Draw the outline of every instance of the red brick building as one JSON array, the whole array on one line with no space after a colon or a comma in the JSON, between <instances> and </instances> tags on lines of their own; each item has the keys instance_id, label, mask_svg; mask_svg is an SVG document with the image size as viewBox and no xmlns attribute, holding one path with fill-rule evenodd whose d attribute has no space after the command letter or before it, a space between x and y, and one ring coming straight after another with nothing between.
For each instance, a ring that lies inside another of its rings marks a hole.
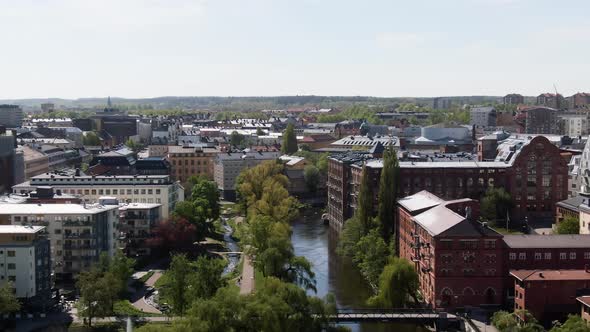
<instances>
[{"instance_id":1,"label":"red brick building","mask_svg":"<svg viewBox=\"0 0 590 332\"><path fill-rule=\"evenodd\" d=\"M580 295L590 294L590 271L586 270L516 270L509 273L514 278L515 298L514 310L524 309L528 311L540 322L544 325L550 326L552 321L557 320L566 320L568 314L576 314L581 310L577 298Z\"/></svg>"},{"instance_id":2,"label":"red brick building","mask_svg":"<svg viewBox=\"0 0 590 332\"><path fill-rule=\"evenodd\" d=\"M436 308L454 308L470 306L500 305L503 300L501 296L503 287L502 262L502 235L482 224L475 221L479 214L479 205L477 201L466 199L445 201L427 192L423 191L399 200L398 217L398 234L399 256L415 263L419 277L421 293L426 303Z\"/></svg>"}]
</instances>

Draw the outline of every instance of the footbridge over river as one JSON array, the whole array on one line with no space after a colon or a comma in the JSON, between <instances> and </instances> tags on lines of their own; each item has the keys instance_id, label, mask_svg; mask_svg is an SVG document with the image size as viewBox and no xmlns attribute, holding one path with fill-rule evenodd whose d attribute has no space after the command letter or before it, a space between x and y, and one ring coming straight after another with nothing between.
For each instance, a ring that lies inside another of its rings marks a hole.
<instances>
[{"instance_id":1,"label":"footbridge over river","mask_svg":"<svg viewBox=\"0 0 590 332\"><path fill-rule=\"evenodd\" d=\"M437 311L430 309L409 309L405 308L399 309L339 309L337 313L328 316L329 320L336 323L351 323L374 322L409 323L428 325L432 326L438 331L444 331L450 326L456 326L460 325L462 318L446 312Z\"/></svg>"}]
</instances>

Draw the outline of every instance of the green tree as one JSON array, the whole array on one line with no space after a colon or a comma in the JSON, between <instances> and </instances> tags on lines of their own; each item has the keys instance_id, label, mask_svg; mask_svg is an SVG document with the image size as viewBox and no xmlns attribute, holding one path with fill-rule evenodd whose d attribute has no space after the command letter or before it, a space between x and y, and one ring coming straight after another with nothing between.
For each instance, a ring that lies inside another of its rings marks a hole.
<instances>
[{"instance_id":1,"label":"green tree","mask_svg":"<svg viewBox=\"0 0 590 332\"><path fill-rule=\"evenodd\" d=\"M312 193L317 191L319 184L321 175L319 170L316 166L312 165L309 165L304 168L304 178L307 189Z\"/></svg>"},{"instance_id":2,"label":"green tree","mask_svg":"<svg viewBox=\"0 0 590 332\"><path fill-rule=\"evenodd\" d=\"M549 332L590 332L590 325L578 315L569 315L567 320L562 324L556 324Z\"/></svg>"},{"instance_id":3,"label":"green tree","mask_svg":"<svg viewBox=\"0 0 590 332\"><path fill-rule=\"evenodd\" d=\"M126 292L128 279L133 275L134 270L135 260L131 258L126 257L121 250L117 250L116 254L114 256L110 261L108 270L118 282L117 291L120 296L124 296Z\"/></svg>"},{"instance_id":4,"label":"green tree","mask_svg":"<svg viewBox=\"0 0 590 332\"><path fill-rule=\"evenodd\" d=\"M297 140L293 124L288 124L286 129L284 133L283 134L283 143L281 149L282 153L290 155L298 151Z\"/></svg>"},{"instance_id":5,"label":"green tree","mask_svg":"<svg viewBox=\"0 0 590 332\"><path fill-rule=\"evenodd\" d=\"M184 254L178 254L173 256L170 266L165 275L168 281L162 292L163 297L171 304L172 310L175 314L182 316L185 312L190 303L187 290L190 284L190 281L192 269L191 263Z\"/></svg>"},{"instance_id":6,"label":"green tree","mask_svg":"<svg viewBox=\"0 0 590 332\"><path fill-rule=\"evenodd\" d=\"M373 225L373 199L372 186L370 182L369 172L367 168L363 165L361 181L357 201L357 206L355 212L355 216L358 220L361 226L362 231L362 235L366 235L369 232Z\"/></svg>"},{"instance_id":7,"label":"green tree","mask_svg":"<svg viewBox=\"0 0 590 332\"><path fill-rule=\"evenodd\" d=\"M345 221L344 225L339 237L337 249L338 254L342 256L353 257L355 256L357 249L357 244L363 236L363 229L357 217L353 216L353 217Z\"/></svg>"},{"instance_id":8,"label":"green tree","mask_svg":"<svg viewBox=\"0 0 590 332\"><path fill-rule=\"evenodd\" d=\"M265 134L263 130L259 127L258 127L256 131L256 135L259 136L264 136Z\"/></svg>"},{"instance_id":9,"label":"green tree","mask_svg":"<svg viewBox=\"0 0 590 332\"><path fill-rule=\"evenodd\" d=\"M385 266L390 255L389 248L380 235L377 229L372 229L369 233L361 238L356 244L355 252L353 260L358 266L361 272L369 282L371 285L377 285L379 281L379 278Z\"/></svg>"},{"instance_id":10,"label":"green tree","mask_svg":"<svg viewBox=\"0 0 590 332\"><path fill-rule=\"evenodd\" d=\"M399 173L399 165L395 151L391 146L385 149L383 157L383 166L380 178L380 183L378 201L379 201L377 215L381 236L387 244L395 231L397 195L397 189Z\"/></svg>"},{"instance_id":11,"label":"green tree","mask_svg":"<svg viewBox=\"0 0 590 332\"><path fill-rule=\"evenodd\" d=\"M93 318L109 317L112 313L114 304L117 299L118 287L113 287L113 285L119 285L119 281L111 272L104 272L95 267L89 271L84 271L80 273L76 284L80 294L80 298L78 302L78 316L88 318L88 325L91 326Z\"/></svg>"},{"instance_id":12,"label":"green tree","mask_svg":"<svg viewBox=\"0 0 590 332\"><path fill-rule=\"evenodd\" d=\"M414 303L418 303L417 294L419 286L418 276L414 266L408 261L402 258L394 257L385 267L379 278L379 287L377 295L369 299L369 304L374 306L398 308L406 307L410 303L410 299L413 299Z\"/></svg>"},{"instance_id":13,"label":"green tree","mask_svg":"<svg viewBox=\"0 0 590 332\"><path fill-rule=\"evenodd\" d=\"M578 218L571 216L567 216L564 220L558 223L556 228L557 234L579 234L580 230L580 223Z\"/></svg>"},{"instance_id":14,"label":"green tree","mask_svg":"<svg viewBox=\"0 0 590 332\"><path fill-rule=\"evenodd\" d=\"M16 297L13 291L12 284L10 283L4 283L0 288L0 313L11 313L20 310L20 303Z\"/></svg>"},{"instance_id":15,"label":"green tree","mask_svg":"<svg viewBox=\"0 0 590 332\"><path fill-rule=\"evenodd\" d=\"M125 146L134 152L138 152L141 148L140 144L137 143L130 138L125 142Z\"/></svg>"},{"instance_id":16,"label":"green tree","mask_svg":"<svg viewBox=\"0 0 590 332\"><path fill-rule=\"evenodd\" d=\"M513 313L508 312L504 311L498 311L494 313L491 320L492 324L502 332L541 332L545 330L538 322L528 311L524 310L518 310ZM520 318L516 317L519 316Z\"/></svg>"},{"instance_id":17,"label":"green tree","mask_svg":"<svg viewBox=\"0 0 590 332\"><path fill-rule=\"evenodd\" d=\"M198 212L204 213L204 217L208 220L213 221L218 219L220 214L219 193L216 183L205 178L199 178L199 181L196 182L192 188L191 198L196 202L198 207L201 207L202 211ZM199 199L203 201L198 202Z\"/></svg>"},{"instance_id":18,"label":"green tree","mask_svg":"<svg viewBox=\"0 0 590 332\"><path fill-rule=\"evenodd\" d=\"M513 203L509 193L508 193L502 188L489 188L486 192L484 196L481 201L481 215L483 219L494 223L498 226L504 226L500 224L501 220L506 220L509 211L512 209Z\"/></svg>"},{"instance_id":19,"label":"green tree","mask_svg":"<svg viewBox=\"0 0 590 332\"><path fill-rule=\"evenodd\" d=\"M224 279L222 277L223 270L225 265L223 261L219 259L210 259L200 256L195 263L195 272L191 282L191 289L194 294L191 298L211 298L217 291L217 290L225 285Z\"/></svg>"},{"instance_id":20,"label":"green tree","mask_svg":"<svg viewBox=\"0 0 590 332\"><path fill-rule=\"evenodd\" d=\"M244 135L240 134L236 131L233 131L230 136L230 143L232 146L239 147L243 147L246 139Z\"/></svg>"},{"instance_id":21,"label":"green tree","mask_svg":"<svg viewBox=\"0 0 590 332\"><path fill-rule=\"evenodd\" d=\"M95 132L91 131L90 132L86 132L84 136L83 137L83 145L88 146L99 146L101 145L101 141L99 137Z\"/></svg>"}]
</instances>

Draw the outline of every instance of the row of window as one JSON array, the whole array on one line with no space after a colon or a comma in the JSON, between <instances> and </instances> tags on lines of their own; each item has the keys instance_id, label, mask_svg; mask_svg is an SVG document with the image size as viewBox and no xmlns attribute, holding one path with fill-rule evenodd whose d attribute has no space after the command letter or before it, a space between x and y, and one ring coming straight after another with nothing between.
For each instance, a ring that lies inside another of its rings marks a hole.
<instances>
[{"instance_id":1,"label":"row of window","mask_svg":"<svg viewBox=\"0 0 590 332\"><path fill-rule=\"evenodd\" d=\"M183 164L181 160L172 160L172 165L177 166L177 165L180 166ZM197 160L196 166L197 165L205 165L205 167L208 163L207 160L203 160L201 164L201 161L202 160ZM189 160L184 159L184 165L189 165ZM195 165L195 160L193 159L190 160L190 165Z\"/></svg>"},{"instance_id":2,"label":"row of window","mask_svg":"<svg viewBox=\"0 0 590 332\"><path fill-rule=\"evenodd\" d=\"M549 260L553 257L551 252L539 253L541 252L537 252L533 255L535 260L543 260L541 259ZM527 260L527 255L524 251L518 254L518 260ZM564 252L560 252L559 257L560 260L564 260L568 259L568 253ZM569 260L576 260L577 256L576 252L569 252ZM517 253L509 253L509 260L517 260ZM590 252L584 252L584 259L590 259Z\"/></svg>"}]
</instances>

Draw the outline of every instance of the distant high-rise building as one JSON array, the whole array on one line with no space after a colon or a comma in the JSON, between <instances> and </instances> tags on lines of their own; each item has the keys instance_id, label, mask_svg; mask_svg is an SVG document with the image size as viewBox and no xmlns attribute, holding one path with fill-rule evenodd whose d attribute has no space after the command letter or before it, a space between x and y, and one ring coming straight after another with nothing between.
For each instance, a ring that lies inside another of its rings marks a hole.
<instances>
[{"instance_id":1,"label":"distant high-rise building","mask_svg":"<svg viewBox=\"0 0 590 332\"><path fill-rule=\"evenodd\" d=\"M55 104L51 103L42 103L41 106L42 112L46 113L51 112L53 112L55 109Z\"/></svg>"},{"instance_id":2,"label":"distant high-rise building","mask_svg":"<svg viewBox=\"0 0 590 332\"><path fill-rule=\"evenodd\" d=\"M451 99L443 97L437 97L433 99L433 109L448 109L452 107L452 103L453 104Z\"/></svg>"},{"instance_id":3,"label":"distant high-rise building","mask_svg":"<svg viewBox=\"0 0 590 332\"><path fill-rule=\"evenodd\" d=\"M24 115L22 109L17 105L9 105L5 104L0 106L0 124L6 127L11 128L21 127Z\"/></svg>"},{"instance_id":4,"label":"distant high-rise building","mask_svg":"<svg viewBox=\"0 0 590 332\"><path fill-rule=\"evenodd\" d=\"M494 107L490 106L483 107L475 107L471 108L470 113L470 125L474 125L480 127L491 127L496 126L496 111Z\"/></svg>"},{"instance_id":5,"label":"distant high-rise building","mask_svg":"<svg viewBox=\"0 0 590 332\"><path fill-rule=\"evenodd\" d=\"M557 120L557 110L553 108L545 107L535 107L537 108L528 109L526 113L526 127L525 132L528 134L560 134L560 129Z\"/></svg>"},{"instance_id":6,"label":"distant high-rise building","mask_svg":"<svg viewBox=\"0 0 590 332\"><path fill-rule=\"evenodd\" d=\"M514 94L509 94L503 97L503 104L508 105L513 105L524 104L524 98L521 94L517 94L513 93Z\"/></svg>"}]
</instances>

